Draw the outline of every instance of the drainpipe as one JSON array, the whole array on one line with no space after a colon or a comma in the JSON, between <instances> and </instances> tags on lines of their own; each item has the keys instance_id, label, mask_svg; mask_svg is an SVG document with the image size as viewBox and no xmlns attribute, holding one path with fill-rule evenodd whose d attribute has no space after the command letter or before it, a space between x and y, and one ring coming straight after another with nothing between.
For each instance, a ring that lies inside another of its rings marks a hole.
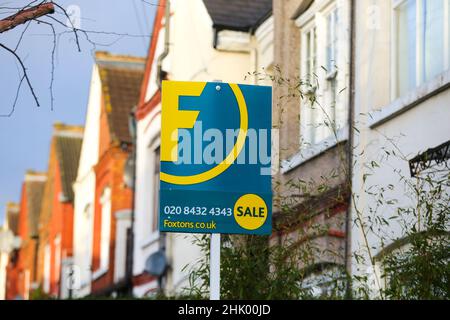
<instances>
[{"instance_id":1,"label":"drainpipe","mask_svg":"<svg viewBox=\"0 0 450 320\"><path fill-rule=\"evenodd\" d=\"M355 10L356 0L350 0L350 21L349 58L350 62L349 79L350 84L349 97L349 113L348 120L349 132L348 151L347 149L348 157L348 180L350 192L348 202L349 200L349 208L347 209L347 213L345 225L346 238L345 245L345 267L347 275L346 290L346 299L352 299L352 264L351 241L351 224L352 218L351 214L353 201L352 196L353 188L352 184L353 170L353 158L354 136L354 132L353 128L354 124L354 113L355 103L354 99L355 81L355 29L356 25L355 20Z\"/></svg>"},{"instance_id":2,"label":"drainpipe","mask_svg":"<svg viewBox=\"0 0 450 320\"><path fill-rule=\"evenodd\" d=\"M133 167L132 188L131 221L129 231L127 232L126 253L127 251L126 258L126 288L128 295L133 296L133 271L134 249L134 244L135 238L134 234L135 216L135 208L136 186L136 179L137 145L137 132L136 117L135 115L137 107L135 105L129 115L129 128L133 143L132 150Z\"/></svg>"},{"instance_id":3,"label":"drainpipe","mask_svg":"<svg viewBox=\"0 0 450 320\"><path fill-rule=\"evenodd\" d=\"M170 36L170 0L166 0L165 17L165 33L164 52L158 57L157 62L157 76L156 83L159 88L161 88L162 84L163 77L162 76L162 64L164 60L168 55L169 54Z\"/></svg>"}]
</instances>

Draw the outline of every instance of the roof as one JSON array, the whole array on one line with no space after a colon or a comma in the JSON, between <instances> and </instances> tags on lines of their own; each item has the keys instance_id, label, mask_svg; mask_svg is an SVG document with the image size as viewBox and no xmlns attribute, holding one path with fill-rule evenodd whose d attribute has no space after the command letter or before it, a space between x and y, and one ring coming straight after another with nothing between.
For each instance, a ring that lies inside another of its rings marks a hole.
<instances>
[{"instance_id":1,"label":"roof","mask_svg":"<svg viewBox=\"0 0 450 320\"><path fill-rule=\"evenodd\" d=\"M6 206L6 216L8 228L10 230L16 235L18 234L18 228L19 210L20 206L16 203L9 202Z\"/></svg>"},{"instance_id":2,"label":"roof","mask_svg":"<svg viewBox=\"0 0 450 320\"><path fill-rule=\"evenodd\" d=\"M99 70L102 87L103 98L107 114L111 137L119 142L131 143L132 140L129 129L129 115L131 111L138 103L145 65L145 59L128 56L119 56L108 54L104 52L98 52L96 55L96 60Z\"/></svg>"},{"instance_id":3,"label":"roof","mask_svg":"<svg viewBox=\"0 0 450 320\"><path fill-rule=\"evenodd\" d=\"M46 175L41 173L28 172L26 176L25 183L25 189L27 200L28 224L30 237L37 236L38 232L38 228L40 212L41 208L46 180Z\"/></svg>"},{"instance_id":4,"label":"roof","mask_svg":"<svg viewBox=\"0 0 450 320\"><path fill-rule=\"evenodd\" d=\"M56 157L57 156L60 169L61 180L62 190L64 197L66 201L73 202L74 196L72 185L76 179L82 143L82 137L72 136L61 136L55 136Z\"/></svg>"},{"instance_id":5,"label":"roof","mask_svg":"<svg viewBox=\"0 0 450 320\"><path fill-rule=\"evenodd\" d=\"M263 22L268 18L272 11L272 0L203 0L208 12L212 19L214 28L248 32L253 31Z\"/></svg>"}]
</instances>

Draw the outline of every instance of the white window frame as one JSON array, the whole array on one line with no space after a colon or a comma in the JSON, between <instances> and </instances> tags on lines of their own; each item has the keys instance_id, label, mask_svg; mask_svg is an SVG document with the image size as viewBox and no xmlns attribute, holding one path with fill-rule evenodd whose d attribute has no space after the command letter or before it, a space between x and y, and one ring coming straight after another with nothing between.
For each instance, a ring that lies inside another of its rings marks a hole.
<instances>
[{"instance_id":1,"label":"white window frame","mask_svg":"<svg viewBox=\"0 0 450 320\"><path fill-rule=\"evenodd\" d=\"M145 234L146 236L140 243L141 248L144 249L158 242L159 240L160 234L158 226L157 226L156 230L153 230L154 216L155 212L155 192L154 188L155 186L153 178L154 174L155 164L155 150L160 147L159 131L155 138L151 139L151 142L149 143L146 151L149 159L147 166L148 166L147 173L149 175L151 175L151 179L148 179L148 183L152 186L148 189L151 190L151 203L147 207L150 209L146 210L146 221L149 227L146 227Z\"/></svg>"},{"instance_id":2,"label":"white window frame","mask_svg":"<svg viewBox=\"0 0 450 320\"><path fill-rule=\"evenodd\" d=\"M101 229L100 242L100 264L99 271L103 272L109 269L110 242L111 224L111 217L112 213L111 206L111 187L106 187L103 191L100 199L101 209Z\"/></svg>"},{"instance_id":3,"label":"white window frame","mask_svg":"<svg viewBox=\"0 0 450 320\"><path fill-rule=\"evenodd\" d=\"M60 278L61 266L61 235L59 234L55 237L54 242L54 251L55 257L53 263L54 261L54 267L56 279L56 282L59 282Z\"/></svg>"},{"instance_id":4,"label":"white window frame","mask_svg":"<svg viewBox=\"0 0 450 320\"><path fill-rule=\"evenodd\" d=\"M132 214L131 210L121 210L123 211L118 211L114 214L116 221L115 251L114 274L114 282L118 283L123 280L126 274L127 249L128 241L128 231L131 226L131 218Z\"/></svg>"},{"instance_id":5,"label":"white window frame","mask_svg":"<svg viewBox=\"0 0 450 320\"><path fill-rule=\"evenodd\" d=\"M391 21L392 25L391 32L392 45L391 54L391 100L393 101L403 96L399 93L398 64L398 31L397 27L398 23L397 12L398 8L409 0L392 0L392 16ZM425 59L423 56L423 37L422 30L424 21L422 19L422 12L424 0L416 0L416 80L415 88L410 89L409 91L416 89L422 85L433 80L431 79L426 80L423 72L423 66ZM444 39L444 54L443 58L444 68L441 73L441 74L450 69L450 45L449 26L450 14L449 1L439 0L444 2L444 15L443 19L444 25L443 35Z\"/></svg>"},{"instance_id":6,"label":"white window frame","mask_svg":"<svg viewBox=\"0 0 450 320\"><path fill-rule=\"evenodd\" d=\"M302 28L301 37L301 56L300 61L302 73L301 79L307 79L309 83L304 89L306 91L312 94L316 94L316 87L313 83L317 74L318 57L317 56L317 28L314 16L313 21L311 21ZM309 106L310 102L305 99L301 102L300 111L300 119L301 123L300 135L303 145L305 140L309 144L314 144L314 125L315 121L313 119L315 111ZM311 50L312 46L316 49L315 56L315 66L314 70L311 70L311 58L312 53L306 51ZM314 33L314 37L310 36ZM310 42L307 44L307 39Z\"/></svg>"},{"instance_id":7,"label":"white window frame","mask_svg":"<svg viewBox=\"0 0 450 320\"><path fill-rule=\"evenodd\" d=\"M51 263L51 248L50 244L47 243L44 247L44 253L43 282L43 289L46 294L50 293L50 289Z\"/></svg>"},{"instance_id":8,"label":"white window frame","mask_svg":"<svg viewBox=\"0 0 450 320\"><path fill-rule=\"evenodd\" d=\"M301 53L300 62L302 79L307 79L310 73L310 62L306 60L307 54L306 49L312 47L305 44L312 29L316 31L316 57L315 74L319 83L319 88L313 85L305 87L307 93L315 93L318 104L312 108L306 98L301 103L300 110L301 150L306 150L314 148L330 138L335 138L330 121L336 126L337 131L346 127L346 117L340 113L346 113L347 99L339 96L339 89L347 87L347 55L345 51L349 46L349 39L344 30L347 19L347 14L348 5L345 0L321 0L312 5L310 9L297 19L297 26L301 28ZM335 30L335 36L339 39L335 48L337 52L333 66L333 70L322 70L328 63L327 49L328 39L328 17L337 11L338 26Z\"/></svg>"},{"instance_id":9,"label":"white window frame","mask_svg":"<svg viewBox=\"0 0 450 320\"><path fill-rule=\"evenodd\" d=\"M25 269L24 274L24 300L29 300L30 294L30 271L29 269Z\"/></svg>"},{"instance_id":10,"label":"white window frame","mask_svg":"<svg viewBox=\"0 0 450 320\"><path fill-rule=\"evenodd\" d=\"M326 48L331 47L331 52L333 52L333 56L331 60L329 56L327 51L326 56L326 64L331 63L331 66L326 65L327 71L327 80L335 78L338 71L337 66L339 63L339 53L340 55L339 48L340 32L337 28L339 20L339 15L338 8L335 2L330 9L325 13L326 25L326 34L325 38L326 38L325 44ZM332 22L335 28L331 28L331 36L329 33L329 28L328 21L329 17L333 17ZM330 39L331 43L328 43Z\"/></svg>"}]
</instances>

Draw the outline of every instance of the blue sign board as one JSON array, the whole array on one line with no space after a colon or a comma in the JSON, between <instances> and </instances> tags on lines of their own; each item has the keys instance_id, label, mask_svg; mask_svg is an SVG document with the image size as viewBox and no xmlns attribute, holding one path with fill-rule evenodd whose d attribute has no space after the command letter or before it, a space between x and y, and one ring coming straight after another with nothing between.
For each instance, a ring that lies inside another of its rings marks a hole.
<instances>
[{"instance_id":1,"label":"blue sign board","mask_svg":"<svg viewBox=\"0 0 450 320\"><path fill-rule=\"evenodd\" d=\"M160 181L160 232L246 234L269 235L272 230L271 144L272 112L272 87L220 83L163 81L162 92L161 166Z\"/></svg>"}]
</instances>

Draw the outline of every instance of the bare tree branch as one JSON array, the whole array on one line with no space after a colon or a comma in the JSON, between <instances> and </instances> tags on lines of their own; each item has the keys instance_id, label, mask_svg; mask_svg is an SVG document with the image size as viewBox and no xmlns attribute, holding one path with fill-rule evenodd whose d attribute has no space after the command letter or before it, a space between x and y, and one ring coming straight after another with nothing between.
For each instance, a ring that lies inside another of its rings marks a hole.
<instances>
[{"instance_id":1,"label":"bare tree branch","mask_svg":"<svg viewBox=\"0 0 450 320\"><path fill-rule=\"evenodd\" d=\"M54 7L53 3L42 3L38 5L25 10L21 10L15 14L0 21L0 33L13 29L17 26L27 22L28 21L50 14L54 13Z\"/></svg>"},{"instance_id":2,"label":"bare tree branch","mask_svg":"<svg viewBox=\"0 0 450 320\"><path fill-rule=\"evenodd\" d=\"M81 52L81 41L78 33L83 34L86 40L92 47L91 52L95 51L98 46L108 47L112 45L124 37L141 38L151 38L151 35L140 35L124 33L81 29L76 26L67 12L60 4L56 3L52 0L33 0L22 7L12 7L0 6L0 10L4 9L9 10L14 10L14 14L4 19L0 19L0 33L4 32L22 24L27 24L22 31L14 50L1 43L0 47L14 55L23 72L23 75L19 72L20 81L13 104L11 112L0 117L11 116L14 112L22 85L25 80L33 97L37 106L41 107L38 98L31 83L29 75L25 66L25 61L16 53L23 40L25 34L33 21L47 25L51 30L51 34L43 34L53 37L53 46L51 52L51 75L50 84L51 110L54 111L54 95L53 88L55 76L55 57L60 36L72 33L75 35L75 41L78 51ZM113 41L101 43L91 38L92 35L111 36L116 37ZM59 19L59 17L55 17L56 14L63 16L70 22L65 22ZM57 29L55 23L63 27L62 31ZM149 2L142 1L149 5L160 6ZM55 13L55 15L49 15L49 13Z\"/></svg>"}]
</instances>

